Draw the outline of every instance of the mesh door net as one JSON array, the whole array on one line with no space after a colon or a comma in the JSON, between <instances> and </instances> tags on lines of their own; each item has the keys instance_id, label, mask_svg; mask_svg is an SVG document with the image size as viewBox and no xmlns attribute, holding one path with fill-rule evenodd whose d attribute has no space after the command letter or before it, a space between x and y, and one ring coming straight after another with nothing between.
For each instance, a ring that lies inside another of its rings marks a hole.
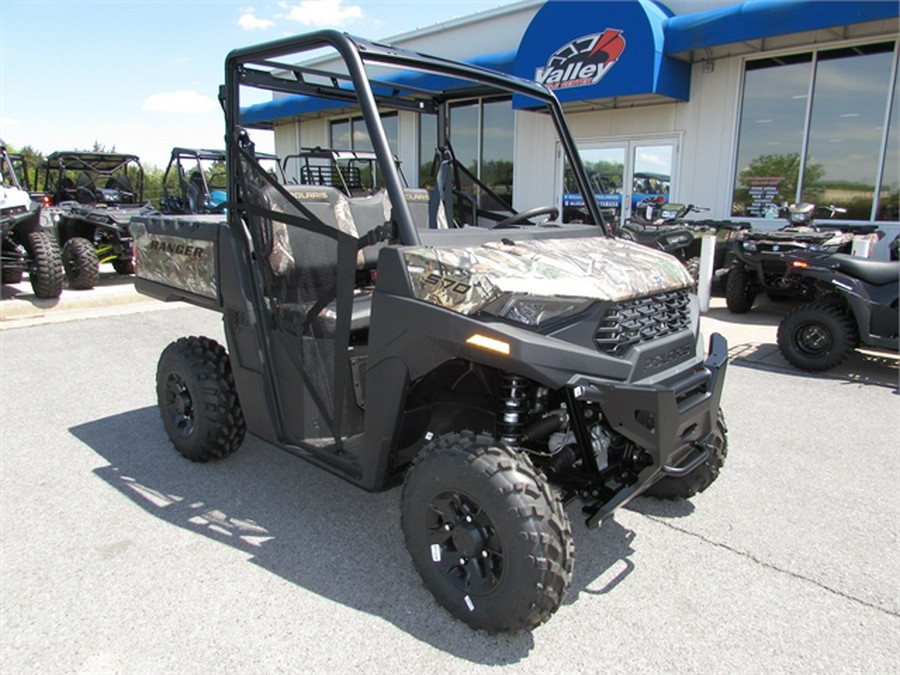
<instances>
[{"instance_id":1,"label":"mesh door net","mask_svg":"<svg viewBox=\"0 0 900 675\"><path fill-rule=\"evenodd\" d=\"M285 430L297 440L331 439L341 447L343 405L347 383L347 356L358 243L358 238L346 197L334 187L302 185L281 185L241 148L241 202L236 206L244 212L253 241L262 276L267 307L273 318L270 345ZM290 376L282 372L285 367L296 369L296 375Z\"/></svg>"}]
</instances>

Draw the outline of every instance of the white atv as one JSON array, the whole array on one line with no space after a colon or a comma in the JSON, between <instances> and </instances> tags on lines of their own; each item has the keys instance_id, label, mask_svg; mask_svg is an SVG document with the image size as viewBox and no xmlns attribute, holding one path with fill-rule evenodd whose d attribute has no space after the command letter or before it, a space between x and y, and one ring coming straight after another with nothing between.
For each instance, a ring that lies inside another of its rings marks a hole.
<instances>
[{"instance_id":1,"label":"white atv","mask_svg":"<svg viewBox=\"0 0 900 675\"><path fill-rule=\"evenodd\" d=\"M22 280L23 272L27 271L35 295L39 298L58 298L62 291L63 269L60 252L56 241L41 228L40 219L41 204L32 200L30 194L22 187L6 149L6 145L0 139L0 236L2 240L0 251L0 280L4 284L18 283Z\"/></svg>"}]
</instances>

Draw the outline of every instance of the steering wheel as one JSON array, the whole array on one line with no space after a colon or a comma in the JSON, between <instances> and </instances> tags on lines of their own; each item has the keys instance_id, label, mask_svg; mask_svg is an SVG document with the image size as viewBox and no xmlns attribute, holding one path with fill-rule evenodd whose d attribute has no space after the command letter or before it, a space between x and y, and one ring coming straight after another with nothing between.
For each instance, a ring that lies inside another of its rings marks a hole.
<instances>
[{"instance_id":1,"label":"steering wheel","mask_svg":"<svg viewBox=\"0 0 900 675\"><path fill-rule=\"evenodd\" d=\"M548 215L550 220L554 220L558 218L559 214L559 209L555 206L537 206L512 215L494 224L490 229L502 228L510 225L523 223L531 218L543 215Z\"/></svg>"}]
</instances>

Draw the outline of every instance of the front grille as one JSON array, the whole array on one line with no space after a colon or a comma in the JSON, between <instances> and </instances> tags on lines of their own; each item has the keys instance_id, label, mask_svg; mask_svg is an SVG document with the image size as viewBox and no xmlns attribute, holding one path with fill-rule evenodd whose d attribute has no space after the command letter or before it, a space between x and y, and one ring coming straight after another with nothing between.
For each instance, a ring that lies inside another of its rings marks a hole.
<instances>
[{"instance_id":1,"label":"front grille","mask_svg":"<svg viewBox=\"0 0 900 675\"><path fill-rule=\"evenodd\" d=\"M615 356L621 356L634 345L681 331L690 326L690 296L687 288L613 304L607 309L596 330L594 340L600 351Z\"/></svg>"}]
</instances>

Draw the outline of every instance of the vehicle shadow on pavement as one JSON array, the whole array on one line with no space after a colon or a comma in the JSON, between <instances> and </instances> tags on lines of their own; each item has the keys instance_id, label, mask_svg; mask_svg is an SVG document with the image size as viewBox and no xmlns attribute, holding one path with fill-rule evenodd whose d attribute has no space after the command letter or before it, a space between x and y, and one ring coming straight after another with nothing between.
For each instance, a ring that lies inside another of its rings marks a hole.
<instances>
[{"instance_id":1,"label":"vehicle shadow on pavement","mask_svg":"<svg viewBox=\"0 0 900 675\"><path fill-rule=\"evenodd\" d=\"M57 306L60 302L60 298L39 298L33 293L29 282L25 281L17 284L3 284L0 288L0 301L12 300L29 302L36 307L42 309L48 309Z\"/></svg>"},{"instance_id":2,"label":"vehicle shadow on pavement","mask_svg":"<svg viewBox=\"0 0 900 675\"><path fill-rule=\"evenodd\" d=\"M218 462L197 465L181 457L170 445L155 407L146 407L71 427L69 431L109 463L93 471L98 477L144 511L171 524L245 552L251 562L297 586L361 612L381 617L418 639L444 651L478 664L496 665L516 662L528 656L535 644L532 632L498 636L472 630L438 606L412 566L400 526L400 489L371 494L249 435L236 455ZM598 530L587 530L577 502L568 507L576 544L576 562L573 581L561 613L582 594L612 593L630 574L633 533L610 519ZM298 611L296 621L314 620Z\"/></svg>"},{"instance_id":3,"label":"vehicle shadow on pavement","mask_svg":"<svg viewBox=\"0 0 900 675\"><path fill-rule=\"evenodd\" d=\"M855 351L840 365L827 371L817 372L809 372L797 369L786 361L775 344L759 343L747 343L732 347L729 351L730 362L734 366L757 367L791 376L840 380L850 383L866 384L892 388L896 393L900 379L900 360L895 356L878 354L873 352Z\"/></svg>"}]
</instances>

